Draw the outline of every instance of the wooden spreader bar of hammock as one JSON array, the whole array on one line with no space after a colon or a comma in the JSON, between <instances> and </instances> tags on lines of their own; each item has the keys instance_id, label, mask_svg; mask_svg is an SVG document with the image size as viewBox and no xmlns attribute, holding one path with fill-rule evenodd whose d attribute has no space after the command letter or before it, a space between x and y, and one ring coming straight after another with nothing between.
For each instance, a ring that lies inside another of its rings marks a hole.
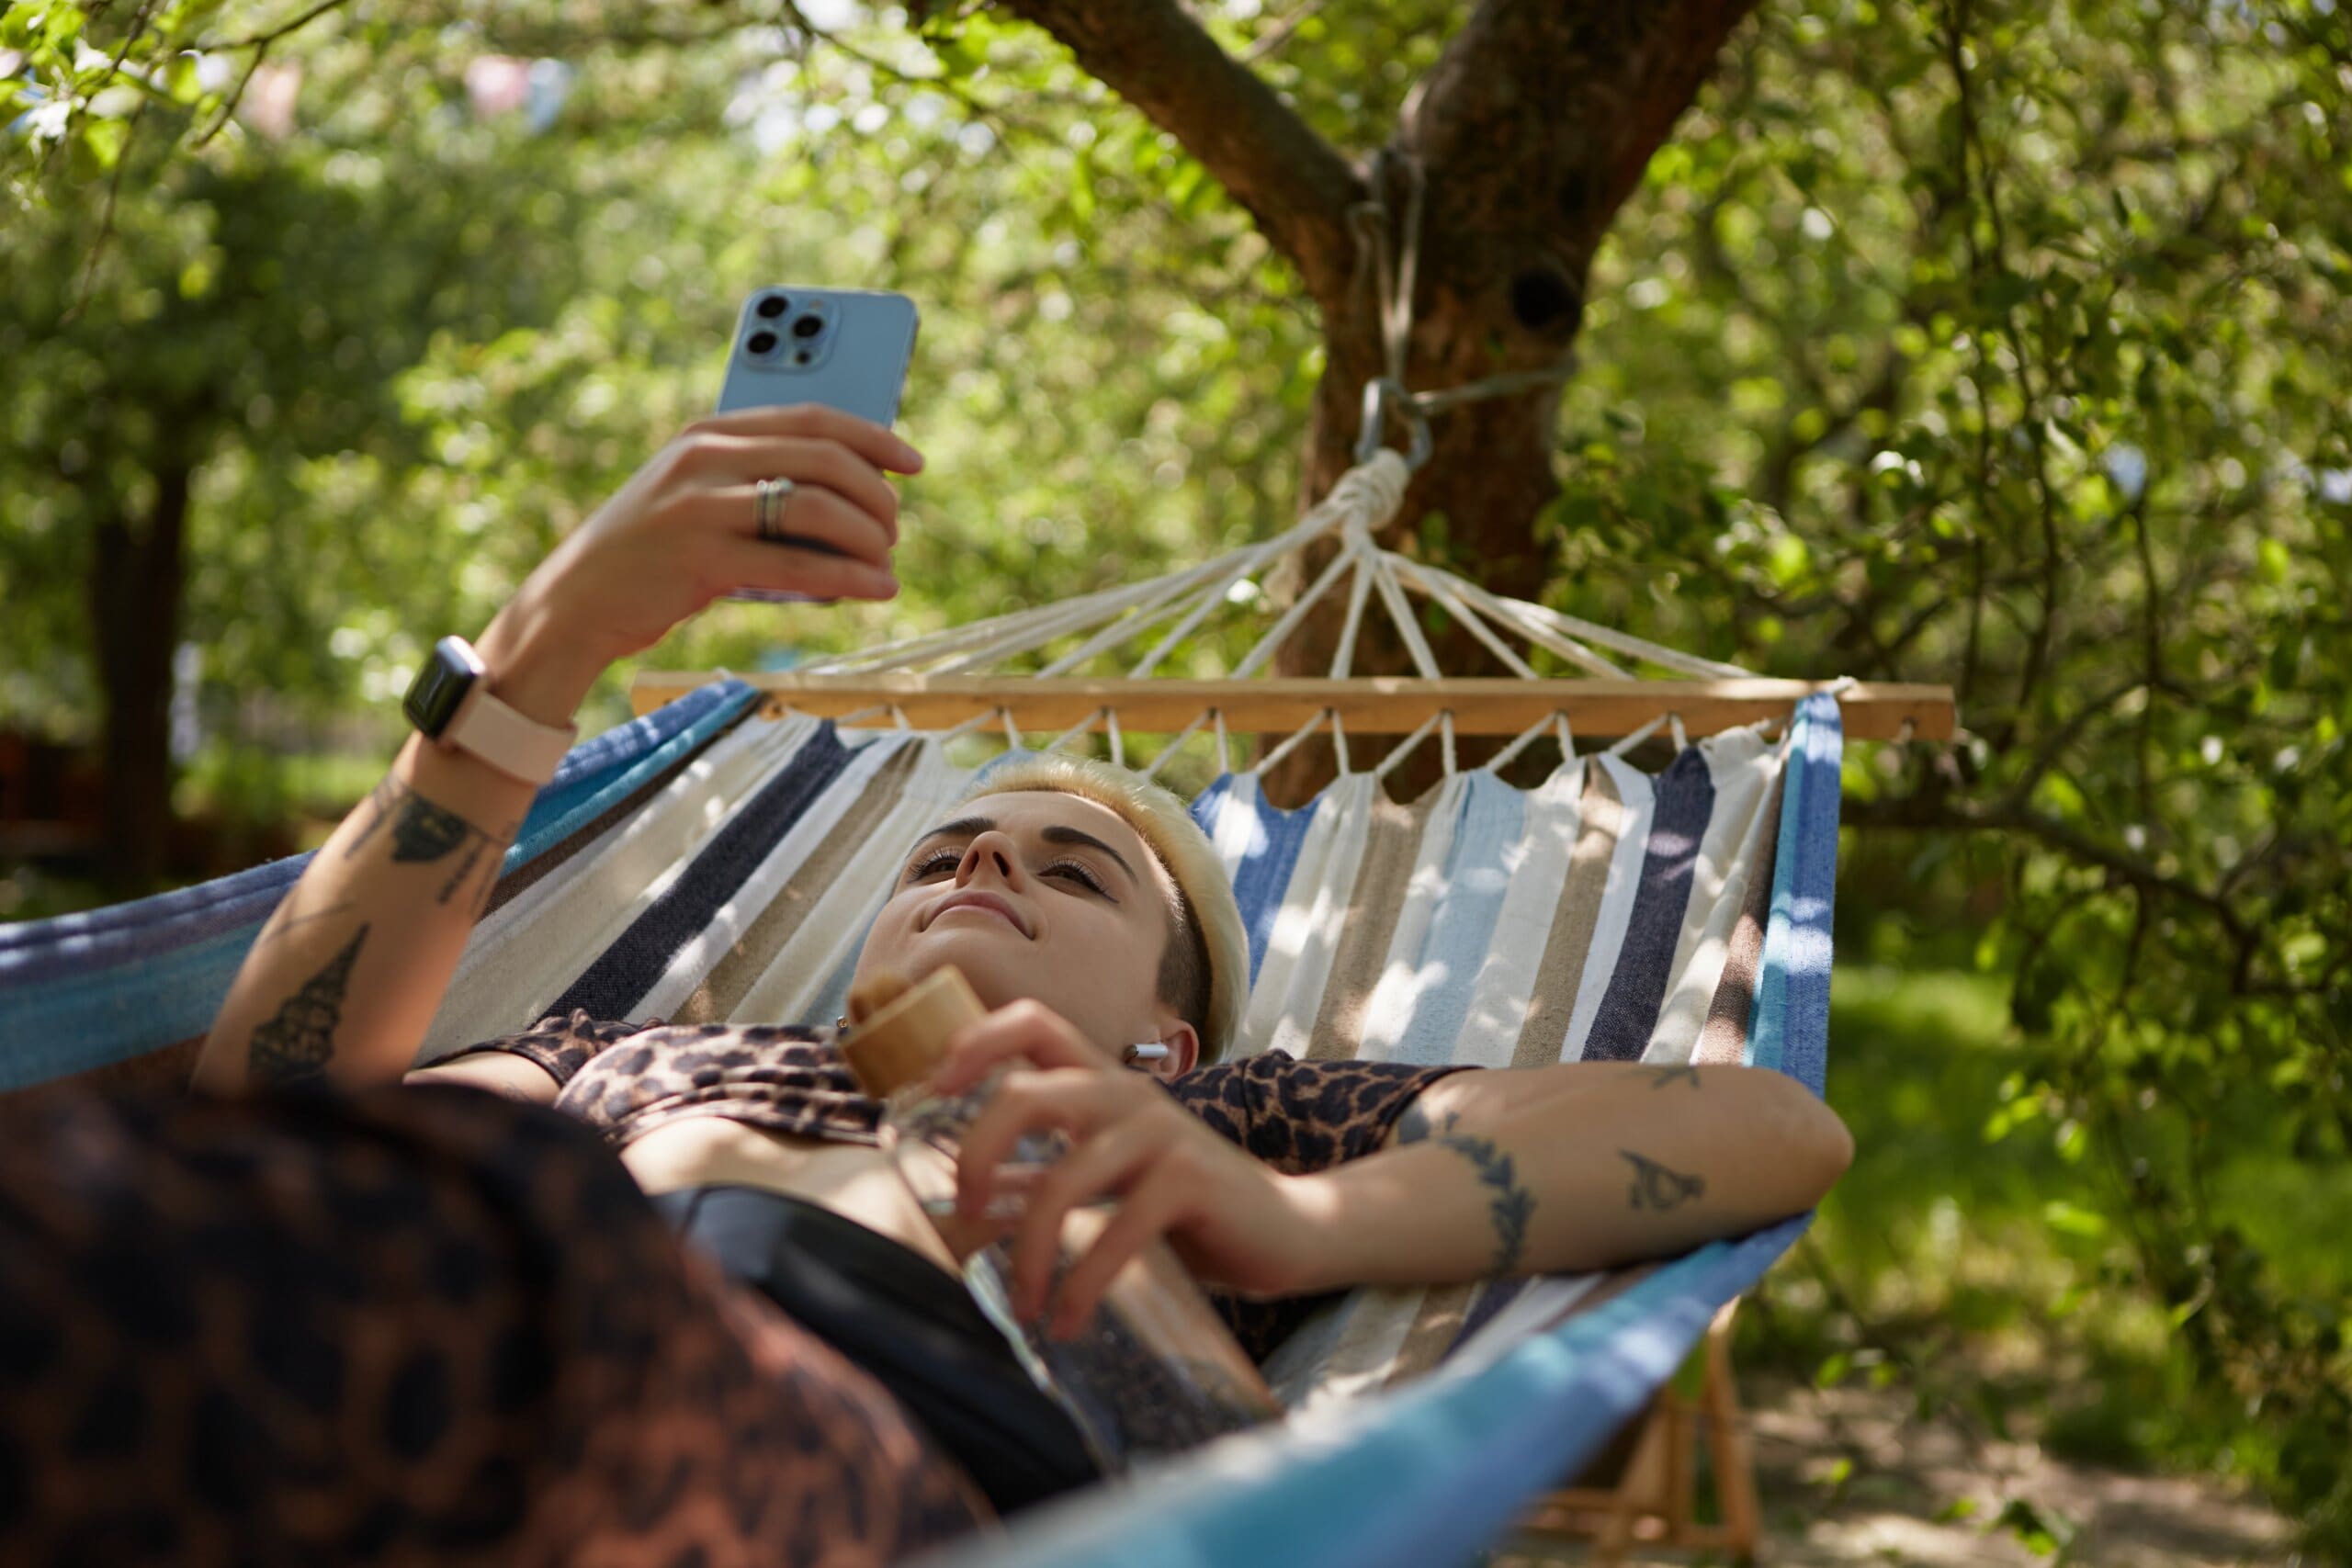
<instances>
[{"instance_id":1,"label":"wooden spreader bar of hammock","mask_svg":"<svg viewBox=\"0 0 2352 1568\"><path fill-rule=\"evenodd\" d=\"M1952 739L1957 716L1951 688L1928 684L1812 682L1757 677L1686 680L1352 677L1338 679L1256 678L1240 681L939 676L897 673L831 676L782 672L739 677L765 694L771 714L790 708L814 716L845 718L854 727L888 728L903 720L917 729L938 730L1003 713L1023 732L1107 728L1106 712L1114 713L1123 731L1175 734L1216 709L1228 730L1260 734L1295 730L1329 710L1350 731L1402 734L1450 710L1458 735L1517 736L1559 713L1578 735L1602 739L1628 735L1671 713L1690 734L1708 734L1759 721L1789 718L1795 702L1815 692L1836 690L1849 739L1939 741ZM635 711L645 713L720 676L711 672L644 671L630 691Z\"/></svg>"}]
</instances>

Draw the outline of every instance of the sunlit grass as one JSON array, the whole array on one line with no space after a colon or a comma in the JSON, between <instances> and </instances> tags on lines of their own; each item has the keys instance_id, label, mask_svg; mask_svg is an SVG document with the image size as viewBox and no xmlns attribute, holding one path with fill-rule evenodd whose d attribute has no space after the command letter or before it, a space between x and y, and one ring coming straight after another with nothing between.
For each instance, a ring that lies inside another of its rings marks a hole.
<instances>
[{"instance_id":1,"label":"sunlit grass","mask_svg":"<svg viewBox=\"0 0 2352 1568\"><path fill-rule=\"evenodd\" d=\"M2033 1438L2064 1457L2127 1466L2212 1468L2260 1474L2276 1462L2258 1416L2222 1408L2199 1388L2169 1314L2136 1286L2128 1201L2095 1151L2046 1119L2011 1115L2028 1050L2010 1024L2003 983L1970 973L1842 965L1833 987L1828 1097L1855 1134L1857 1158L1799 1249L1769 1276L1743 1338L1747 1360L1826 1382L1860 1376L1906 1388L1925 1409L1959 1410L1986 1436ZM2252 1089L2207 1111L2215 1145L2233 1151L2212 1173L2213 1203L2264 1251L2281 1287L2344 1299L2352 1267L2341 1239L2352 1226L2352 1170L2304 1162L2266 1128L2267 1096Z\"/></svg>"}]
</instances>

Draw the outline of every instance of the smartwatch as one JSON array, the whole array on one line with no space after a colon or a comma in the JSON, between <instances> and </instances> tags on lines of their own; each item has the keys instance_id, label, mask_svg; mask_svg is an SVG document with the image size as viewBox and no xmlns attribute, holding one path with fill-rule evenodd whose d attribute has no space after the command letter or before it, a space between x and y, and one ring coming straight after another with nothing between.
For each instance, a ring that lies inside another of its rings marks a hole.
<instances>
[{"instance_id":1,"label":"smartwatch","mask_svg":"<svg viewBox=\"0 0 2352 1568\"><path fill-rule=\"evenodd\" d=\"M551 778L576 737L576 727L552 728L529 719L488 691L490 671L477 651L462 637L451 636L441 638L409 688L402 704L404 713L421 734L443 747L464 750L517 781L537 787Z\"/></svg>"}]
</instances>

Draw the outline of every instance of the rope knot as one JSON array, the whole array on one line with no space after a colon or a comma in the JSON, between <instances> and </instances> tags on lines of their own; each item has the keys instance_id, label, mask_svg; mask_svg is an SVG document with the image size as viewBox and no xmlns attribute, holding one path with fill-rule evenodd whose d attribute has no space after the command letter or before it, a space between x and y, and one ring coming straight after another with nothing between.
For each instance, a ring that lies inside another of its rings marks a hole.
<instances>
[{"instance_id":1,"label":"rope knot","mask_svg":"<svg viewBox=\"0 0 2352 1568\"><path fill-rule=\"evenodd\" d=\"M1393 449L1382 448L1368 460L1350 468L1335 484L1327 502L1342 513L1342 533L1366 532L1377 527L1398 513L1410 476L1404 457Z\"/></svg>"}]
</instances>

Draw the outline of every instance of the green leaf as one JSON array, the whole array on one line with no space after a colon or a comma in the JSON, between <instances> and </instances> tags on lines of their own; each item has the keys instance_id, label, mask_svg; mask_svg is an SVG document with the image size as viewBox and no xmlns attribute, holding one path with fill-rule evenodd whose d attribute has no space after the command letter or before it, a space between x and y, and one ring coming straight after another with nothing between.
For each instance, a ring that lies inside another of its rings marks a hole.
<instances>
[{"instance_id":1,"label":"green leaf","mask_svg":"<svg viewBox=\"0 0 2352 1568\"><path fill-rule=\"evenodd\" d=\"M82 140L100 170L111 170L119 159L128 139L129 122L117 118L87 118L83 122Z\"/></svg>"},{"instance_id":2,"label":"green leaf","mask_svg":"<svg viewBox=\"0 0 2352 1568\"><path fill-rule=\"evenodd\" d=\"M2094 1212L2064 1200L2053 1200L2043 1203L2042 1213L2044 1224L2062 1235L2086 1239L2101 1239L2109 1233L2107 1219Z\"/></svg>"},{"instance_id":3,"label":"green leaf","mask_svg":"<svg viewBox=\"0 0 2352 1568\"><path fill-rule=\"evenodd\" d=\"M1810 553L1804 540L1792 534L1783 533L1775 536L1767 547L1765 556L1766 570L1774 581L1784 588L1793 585L1806 575L1810 566Z\"/></svg>"}]
</instances>

